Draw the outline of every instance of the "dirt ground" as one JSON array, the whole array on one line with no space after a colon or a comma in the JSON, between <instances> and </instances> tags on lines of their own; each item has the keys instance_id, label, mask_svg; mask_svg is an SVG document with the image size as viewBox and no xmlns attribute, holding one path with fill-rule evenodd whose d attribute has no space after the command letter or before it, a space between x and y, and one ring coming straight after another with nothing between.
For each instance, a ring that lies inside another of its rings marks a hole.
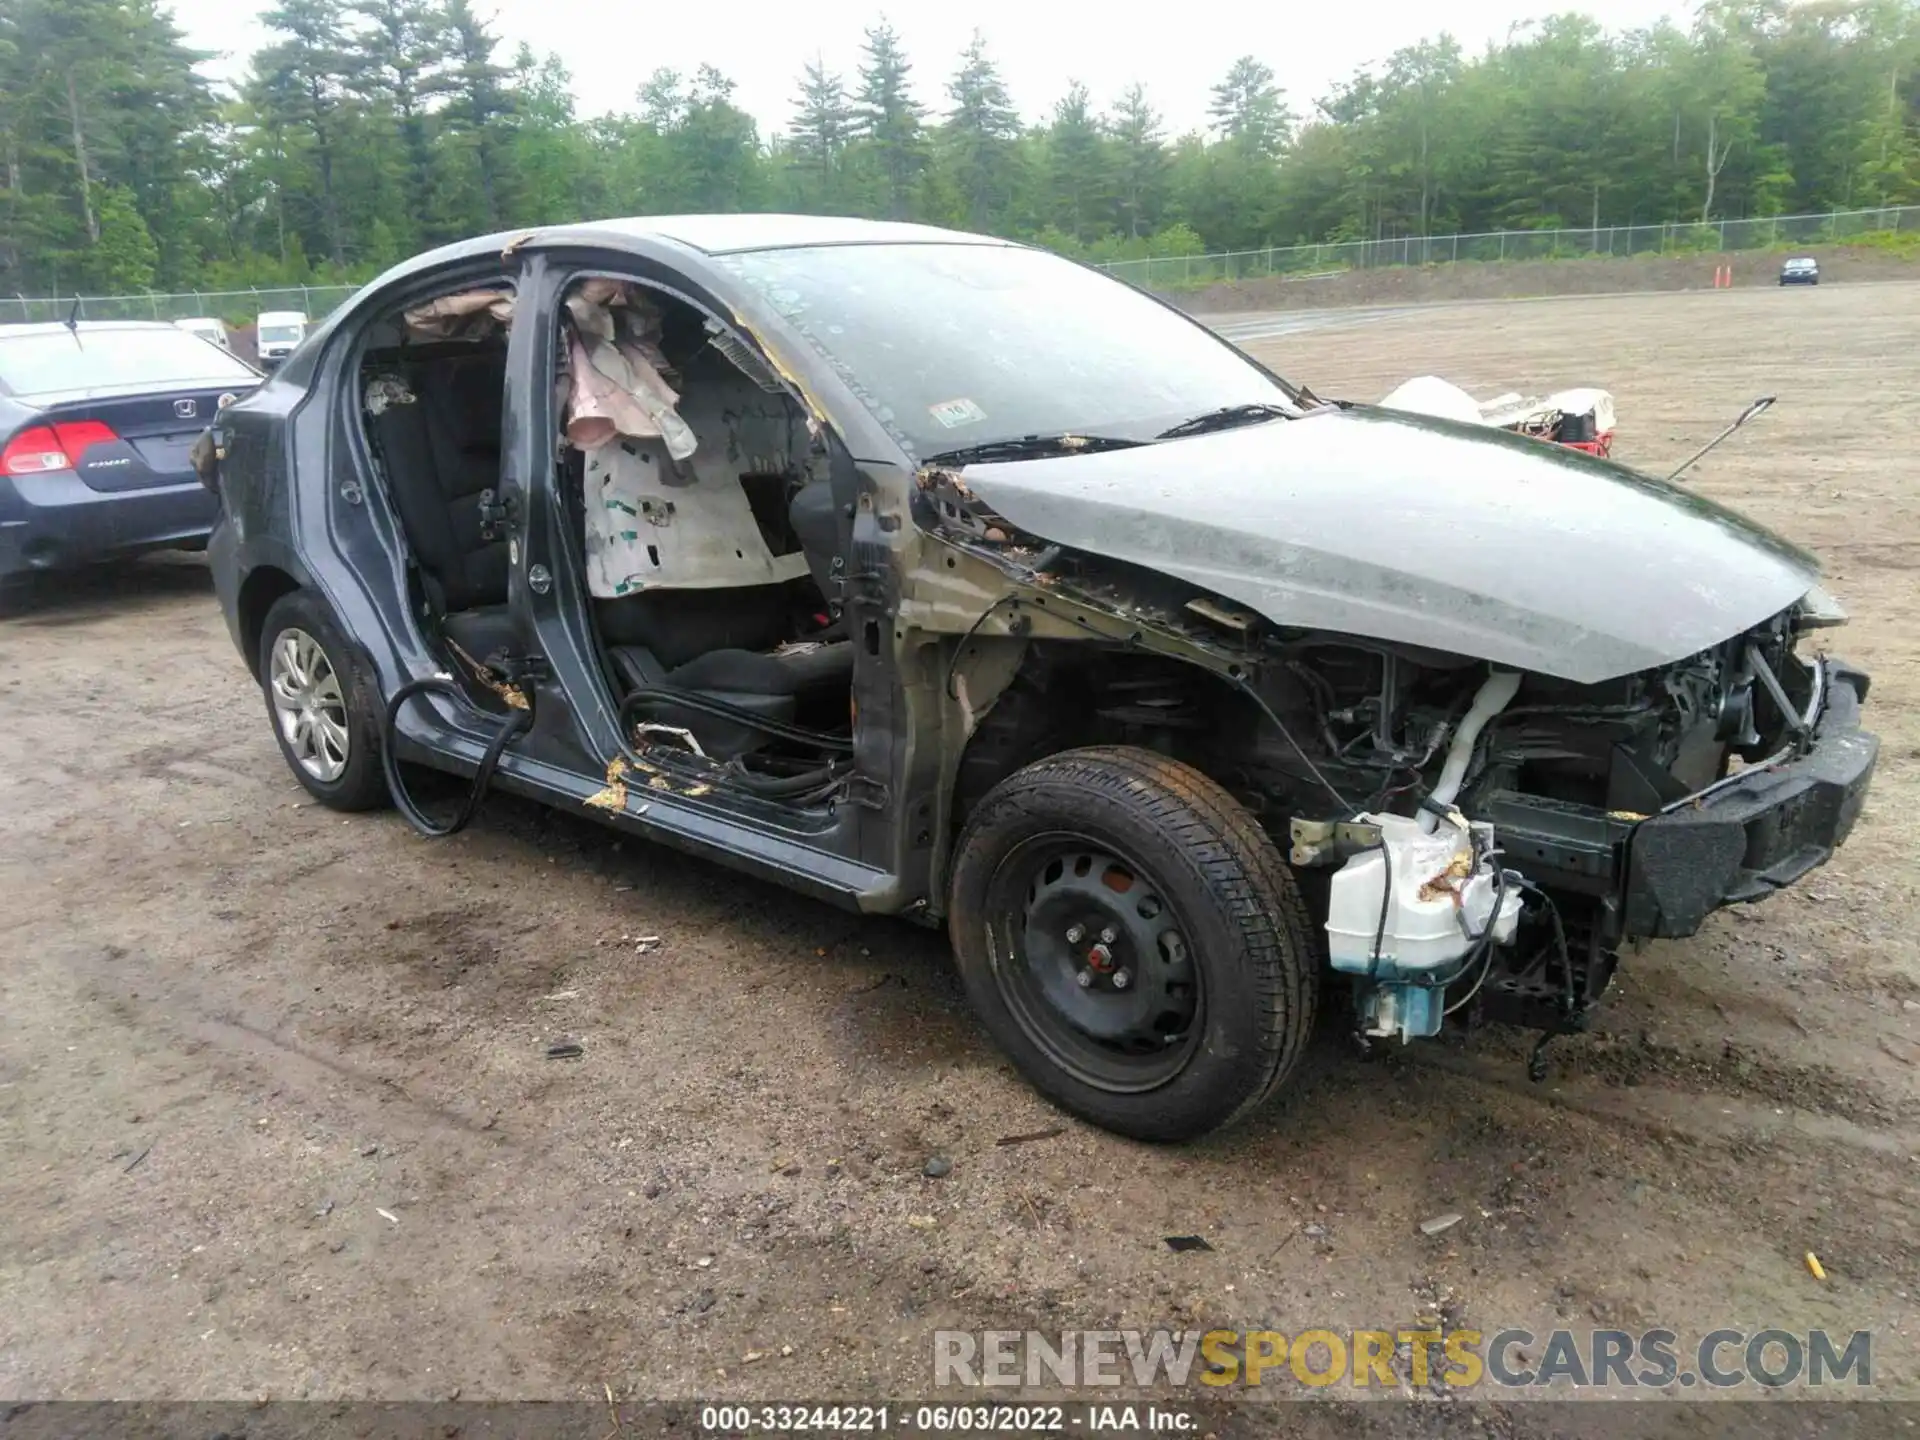
<instances>
[{"instance_id":1,"label":"dirt ground","mask_svg":"<svg viewBox=\"0 0 1920 1440\"><path fill-rule=\"evenodd\" d=\"M1788 254L1816 256L1821 264L1823 285L1920 279L1920 259L1871 247L1830 245L1795 250L1578 258L1525 261L1390 265L1312 276L1266 277L1171 293L1167 298L1196 313L1448 302L1466 300L1712 289L1716 269L1728 266L1732 288L1777 287L1781 263Z\"/></svg>"},{"instance_id":2,"label":"dirt ground","mask_svg":"<svg viewBox=\"0 0 1920 1440\"><path fill-rule=\"evenodd\" d=\"M7 915L0 987L0 1398L504 1397L925 1396L936 1328L1256 1327L1573 1326L1873 1329L1877 1393L1920 1396L1915 1288L1920 1282L1920 949L1913 918L1920 769L1920 523L1912 456L1920 383L1920 284L1462 306L1258 342L1261 357L1326 394L1372 399L1409 374L1434 371L1480 392L1601 382L1618 394L1623 458L1661 469L1763 392L1781 403L1699 468L1691 482L1817 549L1855 619L1838 646L1875 675L1868 717L1885 744L1867 815L1844 853L1789 893L1629 959L1596 1034L1559 1044L1547 1084L1524 1078L1525 1037L1496 1030L1364 1061L1324 1033L1296 1090L1229 1135L1177 1150L1125 1143L1055 1113L1013 1075L971 1022L939 937L892 921L865 921L506 798L456 840L422 841L392 814L344 818L311 805L284 769L196 558L170 557L41 586L0 627L0 884ZM1164 1236L1202 1234L1211 1252L1172 1253ZM1463 1223L1427 1238L1419 1222L1452 1210ZM543 1058L560 1038L580 1041L581 1059Z\"/></svg>"}]
</instances>

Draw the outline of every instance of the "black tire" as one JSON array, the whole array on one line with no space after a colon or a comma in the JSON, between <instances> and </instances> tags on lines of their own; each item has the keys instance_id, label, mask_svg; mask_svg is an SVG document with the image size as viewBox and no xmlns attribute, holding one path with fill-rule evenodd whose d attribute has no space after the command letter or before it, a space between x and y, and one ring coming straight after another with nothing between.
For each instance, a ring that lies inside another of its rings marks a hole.
<instances>
[{"instance_id":1,"label":"black tire","mask_svg":"<svg viewBox=\"0 0 1920 1440\"><path fill-rule=\"evenodd\" d=\"M293 776L321 804L346 813L387 807L390 799L381 764L378 690L322 600L302 589L283 596L268 611L261 632L258 673L272 731ZM341 704L337 712L329 708L329 714L344 731L347 741L343 764L336 775L320 775L299 757L282 721L282 712L275 697L274 656L283 637L293 641L299 634L311 638L337 683Z\"/></svg>"},{"instance_id":2,"label":"black tire","mask_svg":"<svg viewBox=\"0 0 1920 1440\"><path fill-rule=\"evenodd\" d=\"M1312 1030L1320 980L1321 947L1291 873L1269 836L1223 788L1193 768L1139 748L1115 747L1067 751L1039 760L1003 780L974 808L955 854L948 926L963 982L987 1030L1033 1085L1069 1111L1103 1128L1144 1141L1184 1141L1233 1122L1272 1096L1294 1071ZM1080 944L1096 929L1100 943L1081 956ZM1121 1019L1155 1010L1142 1024ZM1136 963L1141 977L1120 979ZM1149 933L1132 926L1136 911Z\"/></svg>"}]
</instances>

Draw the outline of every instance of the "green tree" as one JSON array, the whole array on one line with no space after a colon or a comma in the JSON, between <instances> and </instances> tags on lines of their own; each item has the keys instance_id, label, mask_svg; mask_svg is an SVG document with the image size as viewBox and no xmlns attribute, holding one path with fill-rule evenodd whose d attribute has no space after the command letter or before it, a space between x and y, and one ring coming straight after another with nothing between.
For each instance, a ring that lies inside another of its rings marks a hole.
<instances>
[{"instance_id":1,"label":"green tree","mask_svg":"<svg viewBox=\"0 0 1920 1440\"><path fill-rule=\"evenodd\" d=\"M941 132L942 147L970 227L985 231L1007 216L1020 179L1018 143L1021 134L1019 120L996 64L988 56L984 36L977 30L947 88L952 107Z\"/></svg>"},{"instance_id":2,"label":"green tree","mask_svg":"<svg viewBox=\"0 0 1920 1440\"><path fill-rule=\"evenodd\" d=\"M458 229L498 228L503 210L501 153L506 144L514 97L506 84L513 72L493 59L499 40L473 10L469 0L445 0L444 21L450 39L451 65L445 84L450 98L444 112L447 133L456 151L467 159L478 194L477 207L470 200L457 211Z\"/></svg>"},{"instance_id":3,"label":"green tree","mask_svg":"<svg viewBox=\"0 0 1920 1440\"><path fill-rule=\"evenodd\" d=\"M856 119L841 75L828 71L818 55L804 69L789 136L787 164L796 177L800 208L830 213L841 210L847 202L846 150L855 133Z\"/></svg>"},{"instance_id":4,"label":"green tree","mask_svg":"<svg viewBox=\"0 0 1920 1440\"><path fill-rule=\"evenodd\" d=\"M698 71L679 124L669 134L669 149L682 183L684 203L693 210L727 212L754 209L762 197L756 122L733 102L734 83L711 66L701 65Z\"/></svg>"},{"instance_id":5,"label":"green tree","mask_svg":"<svg viewBox=\"0 0 1920 1440\"><path fill-rule=\"evenodd\" d=\"M346 263L346 240L338 192L338 176L344 133L351 120L352 94L346 82L353 69L343 7L335 0L286 0L261 16L262 24L286 37L256 56L250 95L254 107L303 163L297 165L299 190L311 196L324 248L337 266Z\"/></svg>"},{"instance_id":6,"label":"green tree","mask_svg":"<svg viewBox=\"0 0 1920 1440\"><path fill-rule=\"evenodd\" d=\"M1279 170L1270 158L1256 153L1250 146L1230 142L1208 145L1197 135L1184 136L1175 146L1170 174L1176 216L1204 236L1210 250L1249 249L1264 245L1278 222Z\"/></svg>"},{"instance_id":7,"label":"green tree","mask_svg":"<svg viewBox=\"0 0 1920 1440\"><path fill-rule=\"evenodd\" d=\"M884 19L867 31L856 80L846 85L818 59L804 67L791 126L765 145L727 78L709 67L648 78L626 113L578 116L565 66L522 47L508 65L472 0L277 0L243 83L215 93L159 0L0 0L0 292L267 285L359 279L376 266L441 237L623 212L780 207L900 216L1036 239L1099 261L1315 241L1561 227L1614 227L1920 202L1920 4L1913 0L1707 0L1687 29L1664 22L1619 34L1582 15L1553 14L1470 56L1444 35L1404 47L1330 89L1297 131L1270 69L1248 55L1212 90L1208 130L1169 145L1145 89L1136 84L1099 118L1073 85L1039 126L1025 129L979 35L948 84L949 113L931 128L915 98L904 47Z\"/></svg>"},{"instance_id":8,"label":"green tree","mask_svg":"<svg viewBox=\"0 0 1920 1440\"><path fill-rule=\"evenodd\" d=\"M902 219L912 213L914 192L928 160L923 109L913 97L910 85L911 66L893 27L884 18L866 32L853 113L855 129L861 148L880 175L883 213Z\"/></svg>"},{"instance_id":9,"label":"green tree","mask_svg":"<svg viewBox=\"0 0 1920 1440\"><path fill-rule=\"evenodd\" d=\"M129 191L109 182L97 188L99 236L87 260L84 271L85 283L109 295L142 291L152 287L159 261L159 250Z\"/></svg>"},{"instance_id":10,"label":"green tree","mask_svg":"<svg viewBox=\"0 0 1920 1440\"><path fill-rule=\"evenodd\" d=\"M1225 78L1213 87L1209 113L1215 130L1228 142L1262 159L1276 156L1289 140L1292 120L1271 69L1249 54L1235 61Z\"/></svg>"},{"instance_id":11,"label":"green tree","mask_svg":"<svg viewBox=\"0 0 1920 1440\"><path fill-rule=\"evenodd\" d=\"M446 71L451 59L448 17L428 0L357 0L351 11L365 22L351 40L349 87L378 114L384 141L391 141L404 158L404 195L390 219L400 222L407 241L445 238L430 225L416 227L415 218L433 215L436 177L430 108L450 87Z\"/></svg>"},{"instance_id":12,"label":"green tree","mask_svg":"<svg viewBox=\"0 0 1920 1440\"><path fill-rule=\"evenodd\" d=\"M515 226L561 223L617 209L605 196L604 177L589 131L575 119L572 76L555 53L539 57L525 44L518 48L514 63L515 118L508 151L514 205L508 221Z\"/></svg>"},{"instance_id":13,"label":"green tree","mask_svg":"<svg viewBox=\"0 0 1920 1440\"><path fill-rule=\"evenodd\" d=\"M0 280L37 284L36 276L61 271L71 279L99 269L90 253L103 243L102 186L124 186L142 223L171 224L170 268L185 271L196 266L202 233L196 226L185 137L212 115L207 86L191 67L203 57L185 49L171 20L147 0L15 0L0 11Z\"/></svg>"},{"instance_id":14,"label":"green tree","mask_svg":"<svg viewBox=\"0 0 1920 1440\"><path fill-rule=\"evenodd\" d=\"M1375 131L1385 151L1381 171L1393 184L1395 202L1415 235L1428 235L1436 208L1449 196L1451 182L1465 156L1450 142L1462 128L1453 112L1462 61L1458 45L1448 36L1397 51L1389 60L1379 90Z\"/></svg>"},{"instance_id":15,"label":"green tree","mask_svg":"<svg viewBox=\"0 0 1920 1440\"><path fill-rule=\"evenodd\" d=\"M1700 220L1703 225L1713 218L1721 176L1737 150L1747 149L1749 161L1758 130L1766 79L1740 16L1711 3L1703 11L1696 29L1696 42L1680 83L1692 98L1687 110L1699 140L1700 178Z\"/></svg>"},{"instance_id":16,"label":"green tree","mask_svg":"<svg viewBox=\"0 0 1920 1440\"><path fill-rule=\"evenodd\" d=\"M1053 224L1080 242L1089 241L1114 229L1114 160L1106 134L1092 111L1087 88L1076 80L1057 104L1044 135L1044 203L1037 209Z\"/></svg>"},{"instance_id":17,"label":"green tree","mask_svg":"<svg viewBox=\"0 0 1920 1440\"><path fill-rule=\"evenodd\" d=\"M1136 238L1153 232L1165 207L1169 160L1160 116L1150 103L1143 86L1136 82L1123 93L1106 125L1113 140L1113 180L1120 223L1128 236Z\"/></svg>"}]
</instances>

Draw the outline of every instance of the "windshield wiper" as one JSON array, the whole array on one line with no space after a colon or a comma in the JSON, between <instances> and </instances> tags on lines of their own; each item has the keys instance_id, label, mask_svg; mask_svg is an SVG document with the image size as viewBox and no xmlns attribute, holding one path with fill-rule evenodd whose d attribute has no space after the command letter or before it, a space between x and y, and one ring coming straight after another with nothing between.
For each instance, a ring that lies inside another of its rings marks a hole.
<instances>
[{"instance_id":1,"label":"windshield wiper","mask_svg":"<svg viewBox=\"0 0 1920 1440\"><path fill-rule=\"evenodd\" d=\"M958 464L1025 459L1135 447L1147 442L1122 437L1063 433L1051 435L1032 434L947 450L927 457L925 464Z\"/></svg>"},{"instance_id":2,"label":"windshield wiper","mask_svg":"<svg viewBox=\"0 0 1920 1440\"><path fill-rule=\"evenodd\" d=\"M1284 406L1262 402L1231 405L1206 412L1183 421L1159 433L1156 439L1172 439L1240 426L1270 419L1294 416L1296 412Z\"/></svg>"}]
</instances>

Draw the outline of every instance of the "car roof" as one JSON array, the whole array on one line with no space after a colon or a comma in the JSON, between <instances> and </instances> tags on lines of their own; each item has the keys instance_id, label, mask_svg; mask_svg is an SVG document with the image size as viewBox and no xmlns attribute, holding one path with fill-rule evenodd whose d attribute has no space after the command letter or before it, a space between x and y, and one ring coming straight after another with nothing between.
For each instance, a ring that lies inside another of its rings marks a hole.
<instances>
[{"instance_id":1,"label":"car roof","mask_svg":"<svg viewBox=\"0 0 1920 1440\"><path fill-rule=\"evenodd\" d=\"M387 287L449 263L509 254L528 244L639 249L649 242L710 256L788 248L904 244L1026 248L1000 238L918 224L830 216L758 213L612 217L560 225L528 227L465 238L409 257L370 281L352 301L321 320L307 322L322 328L381 294Z\"/></svg>"},{"instance_id":2,"label":"car roof","mask_svg":"<svg viewBox=\"0 0 1920 1440\"><path fill-rule=\"evenodd\" d=\"M83 334L148 331L169 331L176 328L168 321L90 321L80 320L71 328ZM0 339L18 336L70 333L70 327L63 322L0 323Z\"/></svg>"},{"instance_id":3,"label":"car roof","mask_svg":"<svg viewBox=\"0 0 1920 1440\"><path fill-rule=\"evenodd\" d=\"M725 254L764 249L857 244L933 243L999 245L1011 243L991 237L921 224L842 217L775 213L723 214L625 217L585 223L571 228L667 239L709 254Z\"/></svg>"},{"instance_id":4,"label":"car roof","mask_svg":"<svg viewBox=\"0 0 1920 1440\"><path fill-rule=\"evenodd\" d=\"M256 322L278 322L299 321L304 322L307 318L304 312L295 310L260 311L256 318Z\"/></svg>"}]
</instances>

